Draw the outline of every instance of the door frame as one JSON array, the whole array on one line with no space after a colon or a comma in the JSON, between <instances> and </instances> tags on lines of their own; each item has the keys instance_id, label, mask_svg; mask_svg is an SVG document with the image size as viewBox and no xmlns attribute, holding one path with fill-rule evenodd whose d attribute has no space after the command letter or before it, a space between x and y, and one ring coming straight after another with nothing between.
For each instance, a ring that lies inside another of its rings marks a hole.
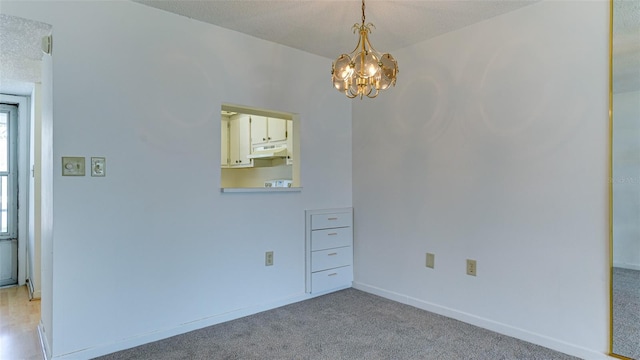
<instances>
[{"instance_id":1,"label":"door frame","mask_svg":"<svg viewBox=\"0 0 640 360\"><path fill-rule=\"evenodd\" d=\"M31 116L31 96L3 94L0 94L0 102L10 104L14 104L18 106L18 125L17 146L18 156L17 160L18 170L18 229L18 285L24 285L27 277L27 253L29 214L28 208L29 204L29 177L31 173L29 169L30 130ZM39 259L33 259L33 261L39 261Z\"/></svg>"}]
</instances>

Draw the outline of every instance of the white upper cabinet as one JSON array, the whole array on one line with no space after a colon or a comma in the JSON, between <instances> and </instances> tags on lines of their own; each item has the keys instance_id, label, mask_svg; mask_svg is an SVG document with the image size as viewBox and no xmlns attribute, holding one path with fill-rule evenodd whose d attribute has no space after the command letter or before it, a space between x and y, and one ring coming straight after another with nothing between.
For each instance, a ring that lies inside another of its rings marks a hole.
<instances>
[{"instance_id":1,"label":"white upper cabinet","mask_svg":"<svg viewBox=\"0 0 640 360\"><path fill-rule=\"evenodd\" d=\"M279 142L287 140L287 120L282 119L251 115L251 146L262 145L269 143Z\"/></svg>"},{"instance_id":2,"label":"white upper cabinet","mask_svg":"<svg viewBox=\"0 0 640 360\"><path fill-rule=\"evenodd\" d=\"M230 123L228 117L223 117L221 123L221 167L225 168L229 166L229 127Z\"/></svg>"},{"instance_id":3,"label":"white upper cabinet","mask_svg":"<svg viewBox=\"0 0 640 360\"><path fill-rule=\"evenodd\" d=\"M287 120L274 118L268 118L268 138L270 142L283 141L287 140Z\"/></svg>"},{"instance_id":4,"label":"white upper cabinet","mask_svg":"<svg viewBox=\"0 0 640 360\"><path fill-rule=\"evenodd\" d=\"M248 157L251 151L251 147L249 135L250 133L250 119L249 115L240 114L242 115L233 115L230 120L229 133L229 160L230 158L229 167L250 167L254 164Z\"/></svg>"},{"instance_id":5,"label":"white upper cabinet","mask_svg":"<svg viewBox=\"0 0 640 360\"><path fill-rule=\"evenodd\" d=\"M293 153L294 155L293 146L293 121L286 121L287 133L287 157L286 164L288 165L292 165L294 160L294 158Z\"/></svg>"}]
</instances>

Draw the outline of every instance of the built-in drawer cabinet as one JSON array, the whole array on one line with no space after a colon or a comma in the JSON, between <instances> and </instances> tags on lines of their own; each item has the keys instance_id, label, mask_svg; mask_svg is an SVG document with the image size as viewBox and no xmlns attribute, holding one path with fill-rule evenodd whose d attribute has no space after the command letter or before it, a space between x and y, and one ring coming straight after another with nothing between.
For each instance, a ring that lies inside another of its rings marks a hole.
<instances>
[{"instance_id":1,"label":"built-in drawer cabinet","mask_svg":"<svg viewBox=\"0 0 640 360\"><path fill-rule=\"evenodd\" d=\"M314 293L328 292L332 290L337 290L351 286L353 279L353 213L352 208L342 208L340 209L310 210L306 211L307 274L307 292Z\"/></svg>"}]
</instances>

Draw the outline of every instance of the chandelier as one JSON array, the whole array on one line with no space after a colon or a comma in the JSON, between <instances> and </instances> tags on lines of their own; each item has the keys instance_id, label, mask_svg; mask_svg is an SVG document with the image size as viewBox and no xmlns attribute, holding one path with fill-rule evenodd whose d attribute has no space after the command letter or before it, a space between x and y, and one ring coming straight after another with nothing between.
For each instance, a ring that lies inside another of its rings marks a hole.
<instances>
[{"instance_id":1,"label":"chandelier","mask_svg":"<svg viewBox=\"0 0 640 360\"><path fill-rule=\"evenodd\" d=\"M378 95L380 90L384 90L391 86L395 86L398 69L396 60L388 53L382 54L374 49L369 40L368 35L375 26L371 23L365 24L365 5L364 0L362 2L362 23L353 25L353 33L359 32L359 38L358 43L353 51L348 54L342 54L333 62L331 74L334 87L340 92L345 94L349 98L361 97L366 96L370 98L374 98Z\"/></svg>"}]
</instances>

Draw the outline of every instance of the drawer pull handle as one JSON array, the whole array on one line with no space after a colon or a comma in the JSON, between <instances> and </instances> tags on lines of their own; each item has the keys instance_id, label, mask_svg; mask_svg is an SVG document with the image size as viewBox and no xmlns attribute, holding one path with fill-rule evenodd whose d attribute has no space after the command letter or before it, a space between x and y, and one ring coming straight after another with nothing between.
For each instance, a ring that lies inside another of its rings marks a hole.
<instances>
[{"instance_id":1,"label":"drawer pull handle","mask_svg":"<svg viewBox=\"0 0 640 360\"><path fill-rule=\"evenodd\" d=\"M331 236L335 236L338 234L335 232L333 233L329 233L326 235Z\"/></svg>"},{"instance_id":2,"label":"drawer pull handle","mask_svg":"<svg viewBox=\"0 0 640 360\"><path fill-rule=\"evenodd\" d=\"M336 220L339 218L335 217L330 217L332 218L328 218L328 220Z\"/></svg>"},{"instance_id":3,"label":"drawer pull handle","mask_svg":"<svg viewBox=\"0 0 640 360\"><path fill-rule=\"evenodd\" d=\"M333 253L329 253L328 256L334 256L338 254L335 252Z\"/></svg>"},{"instance_id":4,"label":"drawer pull handle","mask_svg":"<svg viewBox=\"0 0 640 360\"><path fill-rule=\"evenodd\" d=\"M335 276L338 274L336 273L330 273L332 274L328 274L328 276Z\"/></svg>"}]
</instances>

